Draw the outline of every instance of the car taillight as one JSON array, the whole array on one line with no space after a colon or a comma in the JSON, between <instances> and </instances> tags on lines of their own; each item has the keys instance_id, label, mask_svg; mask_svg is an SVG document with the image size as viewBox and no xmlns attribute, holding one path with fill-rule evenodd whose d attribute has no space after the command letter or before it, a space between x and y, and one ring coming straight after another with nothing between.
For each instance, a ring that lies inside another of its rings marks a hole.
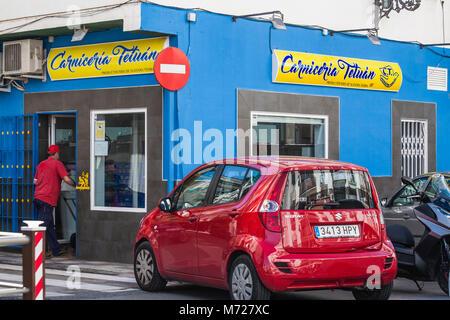
<instances>
[{"instance_id":1,"label":"car taillight","mask_svg":"<svg viewBox=\"0 0 450 320\"><path fill-rule=\"evenodd\" d=\"M279 212L279 207L278 203L272 200L265 200L262 205L260 209L258 214L262 224L270 231L277 232L281 232L281 228Z\"/></svg>"}]
</instances>

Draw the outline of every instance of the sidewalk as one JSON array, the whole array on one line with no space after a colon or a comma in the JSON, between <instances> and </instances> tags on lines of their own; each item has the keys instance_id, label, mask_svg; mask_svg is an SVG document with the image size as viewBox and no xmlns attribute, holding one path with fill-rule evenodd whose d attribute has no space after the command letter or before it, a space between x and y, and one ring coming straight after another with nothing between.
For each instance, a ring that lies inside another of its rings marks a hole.
<instances>
[{"instance_id":1,"label":"sidewalk","mask_svg":"<svg viewBox=\"0 0 450 320\"><path fill-rule=\"evenodd\" d=\"M45 267L48 269L61 270L66 271L69 266L74 265L78 266L82 273L91 273L107 275L126 276L134 275L133 265L131 264L97 261L93 261L81 260L73 256L69 253L62 257L54 257L45 260ZM22 255L20 249L14 249L6 248L8 249L0 248L0 264L18 265L22 266Z\"/></svg>"}]
</instances>

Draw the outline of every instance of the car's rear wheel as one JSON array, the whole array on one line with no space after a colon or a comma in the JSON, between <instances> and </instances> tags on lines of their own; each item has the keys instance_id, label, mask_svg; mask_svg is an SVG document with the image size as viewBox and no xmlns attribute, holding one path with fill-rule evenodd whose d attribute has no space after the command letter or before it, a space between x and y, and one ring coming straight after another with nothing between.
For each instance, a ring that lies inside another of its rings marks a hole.
<instances>
[{"instance_id":1,"label":"car's rear wheel","mask_svg":"<svg viewBox=\"0 0 450 320\"><path fill-rule=\"evenodd\" d=\"M392 292L393 285L393 281L387 285L383 286L381 286L381 289L366 289L368 288L362 289L353 289L352 291L353 295L356 300L388 300Z\"/></svg>"},{"instance_id":2,"label":"car's rear wheel","mask_svg":"<svg viewBox=\"0 0 450 320\"><path fill-rule=\"evenodd\" d=\"M247 255L241 255L234 260L231 266L228 278L229 280L230 295L232 300L269 300L271 296L271 292L263 285L251 260Z\"/></svg>"},{"instance_id":3,"label":"car's rear wheel","mask_svg":"<svg viewBox=\"0 0 450 320\"><path fill-rule=\"evenodd\" d=\"M146 291L158 291L164 289L167 283L167 281L160 276L156 262L151 245L147 242L142 242L137 248L135 252L134 263L134 272L136 280L140 288Z\"/></svg>"}]
</instances>

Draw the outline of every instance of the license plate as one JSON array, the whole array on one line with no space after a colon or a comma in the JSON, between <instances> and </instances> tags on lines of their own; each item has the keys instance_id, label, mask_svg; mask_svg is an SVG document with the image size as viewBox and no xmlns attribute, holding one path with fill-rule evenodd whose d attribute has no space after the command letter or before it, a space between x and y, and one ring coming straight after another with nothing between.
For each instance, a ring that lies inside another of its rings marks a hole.
<instances>
[{"instance_id":1,"label":"license plate","mask_svg":"<svg viewBox=\"0 0 450 320\"><path fill-rule=\"evenodd\" d=\"M360 237L360 231L358 225L329 225L325 226L314 226L316 238L342 238L346 237L351 238L355 238Z\"/></svg>"}]
</instances>

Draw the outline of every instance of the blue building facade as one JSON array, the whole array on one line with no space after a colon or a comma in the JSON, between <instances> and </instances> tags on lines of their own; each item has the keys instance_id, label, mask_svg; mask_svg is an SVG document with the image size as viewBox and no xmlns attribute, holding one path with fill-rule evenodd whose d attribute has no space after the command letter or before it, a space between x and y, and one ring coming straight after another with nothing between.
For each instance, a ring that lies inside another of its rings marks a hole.
<instances>
[{"instance_id":1,"label":"blue building facade","mask_svg":"<svg viewBox=\"0 0 450 320\"><path fill-rule=\"evenodd\" d=\"M285 30L275 30L270 22L251 19L237 19L234 23L231 16L201 11L192 11L142 3L140 31L124 33L120 27L88 33L82 41L72 43L70 35L55 36L53 43L43 36L44 49L67 47L167 36L171 46L181 49L188 57L190 64L190 76L186 86L175 92L161 88L153 73L144 74L52 81L48 76L46 81L30 80L24 92L14 89L9 92L0 92L0 117L21 116L31 114L36 116L35 164L45 156L45 148L52 142L64 141L75 158L71 160L73 177L85 189L70 190L58 214L72 216L74 223L60 217L60 238L68 240L76 233L77 252L80 257L119 261L131 261L133 241L139 221L176 182L206 160L239 154L238 138L227 135L227 130L248 129L254 124L273 123L279 115L286 118L309 115L308 121L300 121L291 136L295 141L279 151L296 154L295 145L308 145L300 155L323 156L357 164L368 168L375 181L379 194L386 196L401 184L399 178L406 171L405 153L414 148L422 150L423 164L415 164L412 171L450 171L450 121L450 97L448 91L427 90L428 66L449 69L449 50L435 47L420 49L419 45L381 39L381 45L375 46L364 36L345 34L323 35L322 31L291 25ZM403 82L398 92L283 83L275 83L272 78L272 53L275 49L331 56L391 62L400 65ZM96 160L94 123L104 121L109 139L115 142L109 153L117 152L117 160L128 152L137 156L118 165L120 161ZM408 129L415 131L420 147L402 145ZM133 116L121 118L127 125L123 125L113 115L128 108ZM181 158L186 161L173 161L173 151L185 146ZM108 167L114 167L113 183L115 187L108 186ZM327 132L321 144L311 135ZM187 21L187 12L196 12L196 22ZM222 145L210 152L217 139L222 139ZM318 151L313 142L324 145L325 151ZM147 177L152 183L139 182L139 176ZM126 171L126 179L117 174L120 170ZM117 196L118 183L125 190ZM139 148L140 139L144 139L144 150ZM75 129L69 132L70 123L75 123ZM122 142L128 151L119 151ZM108 129L108 123L115 123L114 129ZM144 118L139 118L139 112L144 112ZM286 138L290 129L285 127ZM104 198L97 203L97 196Z\"/></svg>"}]
</instances>

